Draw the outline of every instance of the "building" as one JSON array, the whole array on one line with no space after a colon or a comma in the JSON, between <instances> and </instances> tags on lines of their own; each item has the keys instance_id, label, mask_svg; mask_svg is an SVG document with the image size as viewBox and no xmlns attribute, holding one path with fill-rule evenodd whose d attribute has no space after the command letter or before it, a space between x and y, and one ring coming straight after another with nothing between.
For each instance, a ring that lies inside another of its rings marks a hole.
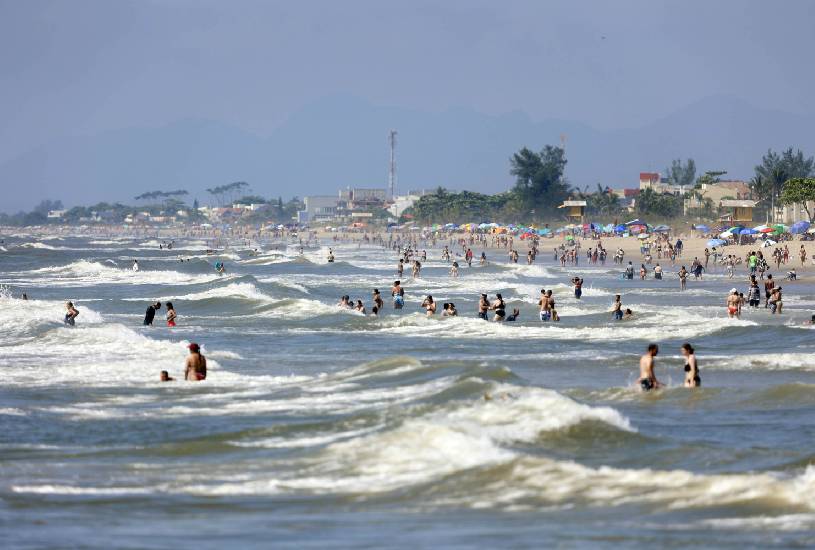
<instances>
[{"instance_id":1,"label":"building","mask_svg":"<svg viewBox=\"0 0 815 550\"><path fill-rule=\"evenodd\" d=\"M557 208L567 208L566 217L573 223L584 223L585 219L585 210L588 202L584 200L566 200Z\"/></svg>"},{"instance_id":2,"label":"building","mask_svg":"<svg viewBox=\"0 0 815 550\"><path fill-rule=\"evenodd\" d=\"M779 208L777 208L778 212L775 220L770 220L779 223L783 223L789 225L802 221L810 222L810 219L806 209L809 209L809 212L813 212L815 208L815 201L807 201L805 209L804 203L796 203L785 205Z\"/></svg>"},{"instance_id":3,"label":"building","mask_svg":"<svg viewBox=\"0 0 815 550\"><path fill-rule=\"evenodd\" d=\"M715 208L724 199L745 200L751 199L751 190L746 182L739 180L728 180L707 184L703 184L697 189L692 190L691 196L684 200L684 214L687 216L690 210L705 208L705 203L709 200Z\"/></svg>"},{"instance_id":4,"label":"building","mask_svg":"<svg viewBox=\"0 0 815 550\"><path fill-rule=\"evenodd\" d=\"M423 196L427 193L423 190L419 191L411 191L406 195L396 196L394 197L391 205L387 209L389 213L398 219L407 208L409 208Z\"/></svg>"},{"instance_id":5,"label":"building","mask_svg":"<svg viewBox=\"0 0 815 550\"><path fill-rule=\"evenodd\" d=\"M662 192L659 188L661 184L661 178L659 173L649 172L642 172L639 176L639 186L640 190L653 189L651 190Z\"/></svg>"},{"instance_id":6,"label":"building","mask_svg":"<svg viewBox=\"0 0 815 550\"><path fill-rule=\"evenodd\" d=\"M304 198L304 210L298 211L297 216L297 222L303 224L315 222L332 220L339 214L340 200L337 196L308 196Z\"/></svg>"},{"instance_id":7,"label":"building","mask_svg":"<svg viewBox=\"0 0 815 550\"><path fill-rule=\"evenodd\" d=\"M52 210L47 213L47 218L52 219L59 219L63 218L66 212L66 210Z\"/></svg>"},{"instance_id":8,"label":"building","mask_svg":"<svg viewBox=\"0 0 815 550\"><path fill-rule=\"evenodd\" d=\"M753 210L757 204L756 201L746 200L725 199L720 201L719 207L727 212L720 217L721 220L730 222L736 224L752 224L753 220Z\"/></svg>"}]
</instances>

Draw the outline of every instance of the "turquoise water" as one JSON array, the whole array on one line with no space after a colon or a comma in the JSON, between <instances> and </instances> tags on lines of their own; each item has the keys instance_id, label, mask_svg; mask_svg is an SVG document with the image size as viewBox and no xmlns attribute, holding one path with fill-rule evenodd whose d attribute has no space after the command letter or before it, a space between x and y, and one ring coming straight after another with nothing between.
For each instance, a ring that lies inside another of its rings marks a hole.
<instances>
[{"instance_id":1,"label":"turquoise water","mask_svg":"<svg viewBox=\"0 0 815 550\"><path fill-rule=\"evenodd\" d=\"M623 281L613 266L562 268L544 253L533 266L507 264L503 253L488 251L497 263L462 269L459 279L451 279L438 249L430 248L420 280L403 277L408 305L398 313L387 303L381 318L366 317L335 307L343 293L367 302L375 286L386 295L395 276L396 253L373 245L323 243L300 254L293 242L265 242L206 257L207 242L179 238L173 250L159 250L156 239L84 237L39 238L7 236L0 252L0 436L0 531L7 548L334 547L479 547L812 546L815 542L815 390L812 328L803 324L815 308L815 285L786 282L784 315L748 310L740 321L727 319L723 298L733 284L746 292L744 272L732 280L713 272L681 293L674 275L661 281ZM650 395L634 390L638 358L651 341L661 344L656 375L670 387ZM518 323L487 323L474 317L479 293L499 293L522 313ZM210 364L208 381L159 383L161 369L181 379L188 342L199 342ZM679 346L687 340L696 347L704 386L694 391L685 390ZM140 325L146 306L153 300L172 300L180 317L177 328L164 327L162 309L153 328ZM558 325L538 322L535 303L541 288L553 289L562 319ZM426 319L418 305L428 292L440 303L454 301L462 317ZM613 322L607 313L617 291L636 315L631 321ZM64 302L72 299L81 311L75 328L63 326ZM586 279L583 300L574 300L568 282L576 272ZM327 245L334 247L337 263L326 264ZM214 273L214 262L225 261L227 275ZM142 268L136 274L129 268L136 257Z\"/></svg>"}]
</instances>

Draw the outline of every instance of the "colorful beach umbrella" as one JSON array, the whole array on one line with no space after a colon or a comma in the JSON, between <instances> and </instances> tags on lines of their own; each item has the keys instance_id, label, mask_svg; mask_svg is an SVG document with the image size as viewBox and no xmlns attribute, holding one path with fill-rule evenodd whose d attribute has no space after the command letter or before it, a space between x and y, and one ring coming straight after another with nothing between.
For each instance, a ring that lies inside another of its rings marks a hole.
<instances>
[{"instance_id":1,"label":"colorful beach umbrella","mask_svg":"<svg viewBox=\"0 0 815 550\"><path fill-rule=\"evenodd\" d=\"M801 234L806 232L809 228L811 224L806 221L800 221L793 224L790 228L790 232L794 234Z\"/></svg>"}]
</instances>

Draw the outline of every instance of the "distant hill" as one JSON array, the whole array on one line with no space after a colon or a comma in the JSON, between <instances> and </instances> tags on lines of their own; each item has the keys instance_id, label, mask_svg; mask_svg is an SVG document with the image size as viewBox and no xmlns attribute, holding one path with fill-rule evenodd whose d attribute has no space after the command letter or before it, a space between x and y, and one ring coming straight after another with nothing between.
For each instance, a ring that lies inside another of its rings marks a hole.
<instances>
[{"instance_id":1,"label":"distant hill","mask_svg":"<svg viewBox=\"0 0 815 550\"><path fill-rule=\"evenodd\" d=\"M273 197L335 192L345 186L386 186L389 129L399 131L397 157L400 190L442 187L490 192L503 191L513 184L508 172L508 157L523 145L538 149L547 144L558 144L561 133L567 135L567 176L574 185L594 187L597 182L613 187L636 186L639 171L662 171L672 158L695 158L698 169L726 169L733 178L748 178L766 148L800 147L806 154L815 154L815 117L760 109L732 97L714 96L689 105L664 118L642 127L606 131L568 120L534 121L521 112L491 117L465 108L432 113L375 105L345 95L323 99L303 109L264 137L215 121L183 119L161 127L128 128L85 137L61 138L0 164L1 209L7 212L30 208L42 198L61 199L67 206L100 201L130 201L134 195L147 190L184 188L201 201L208 201L207 187L238 180L250 182L253 192Z\"/></svg>"}]
</instances>

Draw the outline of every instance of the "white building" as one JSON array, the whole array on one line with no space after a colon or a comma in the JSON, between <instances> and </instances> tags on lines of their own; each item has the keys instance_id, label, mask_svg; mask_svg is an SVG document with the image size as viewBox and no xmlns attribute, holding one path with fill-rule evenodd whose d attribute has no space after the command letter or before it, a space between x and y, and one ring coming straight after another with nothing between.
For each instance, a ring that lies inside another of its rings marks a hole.
<instances>
[{"instance_id":1,"label":"white building","mask_svg":"<svg viewBox=\"0 0 815 550\"><path fill-rule=\"evenodd\" d=\"M52 219L58 219L64 217L66 210L52 210L47 213L47 218Z\"/></svg>"},{"instance_id":2,"label":"white building","mask_svg":"<svg viewBox=\"0 0 815 550\"><path fill-rule=\"evenodd\" d=\"M337 216L340 199L336 196L306 196L304 199L304 210L298 211L297 219L298 223L308 223L331 220Z\"/></svg>"},{"instance_id":3,"label":"white building","mask_svg":"<svg viewBox=\"0 0 815 550\"><path fill-rule=\"evenodd\" d=\"M407 195L395 196L393 199L393 204L388 208L388 212L396 218L398 219L406 209L410 207L424 195L424 191L414 195L415 192L412 193Z\"/></svg>"}]
</instances>

